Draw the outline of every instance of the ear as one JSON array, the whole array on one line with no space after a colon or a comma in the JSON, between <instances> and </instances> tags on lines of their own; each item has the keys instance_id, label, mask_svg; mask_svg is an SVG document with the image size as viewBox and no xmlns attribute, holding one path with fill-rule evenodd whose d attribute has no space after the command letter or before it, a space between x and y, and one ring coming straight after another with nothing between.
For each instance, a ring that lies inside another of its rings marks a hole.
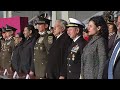
<instances>
[{"instance_id":1,"label":"ear","mask_svg":"<svg viewBox=\"0 0 120 90\"><path fill-rule=\"evenodd\" d=\"M101 28L101 26L98 26L97 29L98 32Z\"/></svg>"},{"instance_id":2,"label":"ear","mask_svg":"<svg viewBox=\"0 0 120 90\"><path fill-rule=\"evenodd\" d=\"M48 24L45 24L45 28L48 28Z\"/></svg>"},{"instance_id":3,"label":"ear","mask_svg":"<svg viewBox=\"0 0 120 90\"><path fill-rule=\"evenodd\" d=\"M32 34L32 30L30 30L30 34Z\"/></svg>"},{"instance_id":4,"label":"ear","mask_svg":"<svg viewBox=\"0 0 120 90\"><path fill-rule=\"evenodd\" d=\"M77 33L81 32L80 31L80 29L78 28L76 28Z\"/></svg>"}]
</instances>

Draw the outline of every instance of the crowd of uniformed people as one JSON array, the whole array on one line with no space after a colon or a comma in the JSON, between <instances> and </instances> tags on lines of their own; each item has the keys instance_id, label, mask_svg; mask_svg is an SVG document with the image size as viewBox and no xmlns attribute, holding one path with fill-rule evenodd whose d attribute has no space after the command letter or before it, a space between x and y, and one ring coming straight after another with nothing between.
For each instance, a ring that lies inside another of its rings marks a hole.
<instances>
[{"instance_id":1,"label":"crowd of uniformed people","mask_svg":"<svg viewBox=\"0 0 120 90\"><path fill-rule=\"evenodd\" d=\"M120 15L118 15L117 22L113 22L115 21L109 18L108 18L107 22L104 16L94 16L89 19L87 27L80 21L74 18L69 18L69 22L65 21L66 20L60 19L56 20L54 26L49 31L51 20L43 16L38 16L38 20L35 24L37 28L36 29L33 25L29 25L25 26L23 31L18 33L15 33L17 29L7 24L6 27L2 27L0 30L2 36L0 42L0 70L8 72L16 72L19 77L19 73L22 73L26 75L38 77L40 79L119 79L120 77L120 63L119 65L120 59L119 52L120 48L119 44L120 40L119 41L120 35ZM110 62L115 62L113 63Z\"/></svg>"}]
</instances>

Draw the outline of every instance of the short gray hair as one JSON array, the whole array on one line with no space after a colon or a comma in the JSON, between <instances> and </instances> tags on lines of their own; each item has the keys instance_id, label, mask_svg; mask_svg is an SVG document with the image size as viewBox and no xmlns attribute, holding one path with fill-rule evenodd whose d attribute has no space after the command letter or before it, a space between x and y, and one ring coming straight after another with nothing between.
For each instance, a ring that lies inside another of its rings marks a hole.
<instances>
[{"instance_id":1,"label":"short gray hair","mask_svg":"<svg viewBox=\"0 0 120 90\"><path fill-rule=\"evenodd\" d=\"M65 31L66 28L67 23L68 25L67 21L66 21L62 19L58 19L55 21L60 21L61 25L64 29Z\"/></svg>"}]
</instances>

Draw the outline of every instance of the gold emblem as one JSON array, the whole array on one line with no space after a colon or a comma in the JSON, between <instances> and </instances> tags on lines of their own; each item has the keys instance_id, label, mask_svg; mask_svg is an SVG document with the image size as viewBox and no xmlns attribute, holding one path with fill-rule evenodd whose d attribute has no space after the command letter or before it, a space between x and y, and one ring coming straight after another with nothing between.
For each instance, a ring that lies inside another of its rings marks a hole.
<instances>
[{"instance_id":1,"label":"gold emblem","mask_svg":"<svg viewBox=\"0 0 120 90\"><path fill-rule=\"evenodd\" d=\"M53 36L48 36L48 44L52 44L53 42Z\"/></svg>"}]
</instances>

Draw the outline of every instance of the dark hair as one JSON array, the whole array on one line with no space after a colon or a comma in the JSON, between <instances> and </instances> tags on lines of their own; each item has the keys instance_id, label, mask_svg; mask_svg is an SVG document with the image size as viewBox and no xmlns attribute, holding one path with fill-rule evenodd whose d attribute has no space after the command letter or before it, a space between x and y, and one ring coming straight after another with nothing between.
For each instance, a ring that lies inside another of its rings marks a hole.
<instances>
[{"instance_id":1,"label":"dark hair","mask_svg":"<svg viewBox=\"0 0 120 90\"><path fill-rule=\"evenodd\" d=\"M117 27L114 23L110 23L108 24L113 26L114 33L115 32L117 35Z\"/></svg>"},{"instance_id":2,"label":"dark hair","mask_svg":"<svg viewBox=\"0 0 120 90\"><path fill-rule=\"evenodd\" d=\"M35 29L33 25L28 25L24 27L27 27L29 31L32 30L32 34L33 34L35 33Z\"/></svg>"},{"instance_id":3,"label":"dark hair","mask_svg":"<svg viewBox=\"0 0 120 90\"><path fill-rule=\"evenodd\" d=\"M16 33L20 36L18 37L21 37L24 42L24 38L25 39L23 32Z\"/></svg>"},{"instance_id":4,"label":"dark hair","mask_svg":"<svg viewBox=\"0 0 120 90\"><path fill-rule=\"evenodd\" d=\"M98 35L100 35L108 41L108 29L107 24L103 17L101 16L95 16L91 18L90 17L89 23L91 21L95 22L94 23L97 27L100 26L101 26L101 30L100 28Z\"/></svg>"},{"instance_id":5,"label":"dark hair","mask_svg":"<svg viewBox=\"0 0 120 90\"><path fill-rule=\"evenodd\" d=\"M22 32L18 32L20 33L16 33L20 36L18 37L22 37L23 39L24 35Z\"/></svg>"}]
</instances>

